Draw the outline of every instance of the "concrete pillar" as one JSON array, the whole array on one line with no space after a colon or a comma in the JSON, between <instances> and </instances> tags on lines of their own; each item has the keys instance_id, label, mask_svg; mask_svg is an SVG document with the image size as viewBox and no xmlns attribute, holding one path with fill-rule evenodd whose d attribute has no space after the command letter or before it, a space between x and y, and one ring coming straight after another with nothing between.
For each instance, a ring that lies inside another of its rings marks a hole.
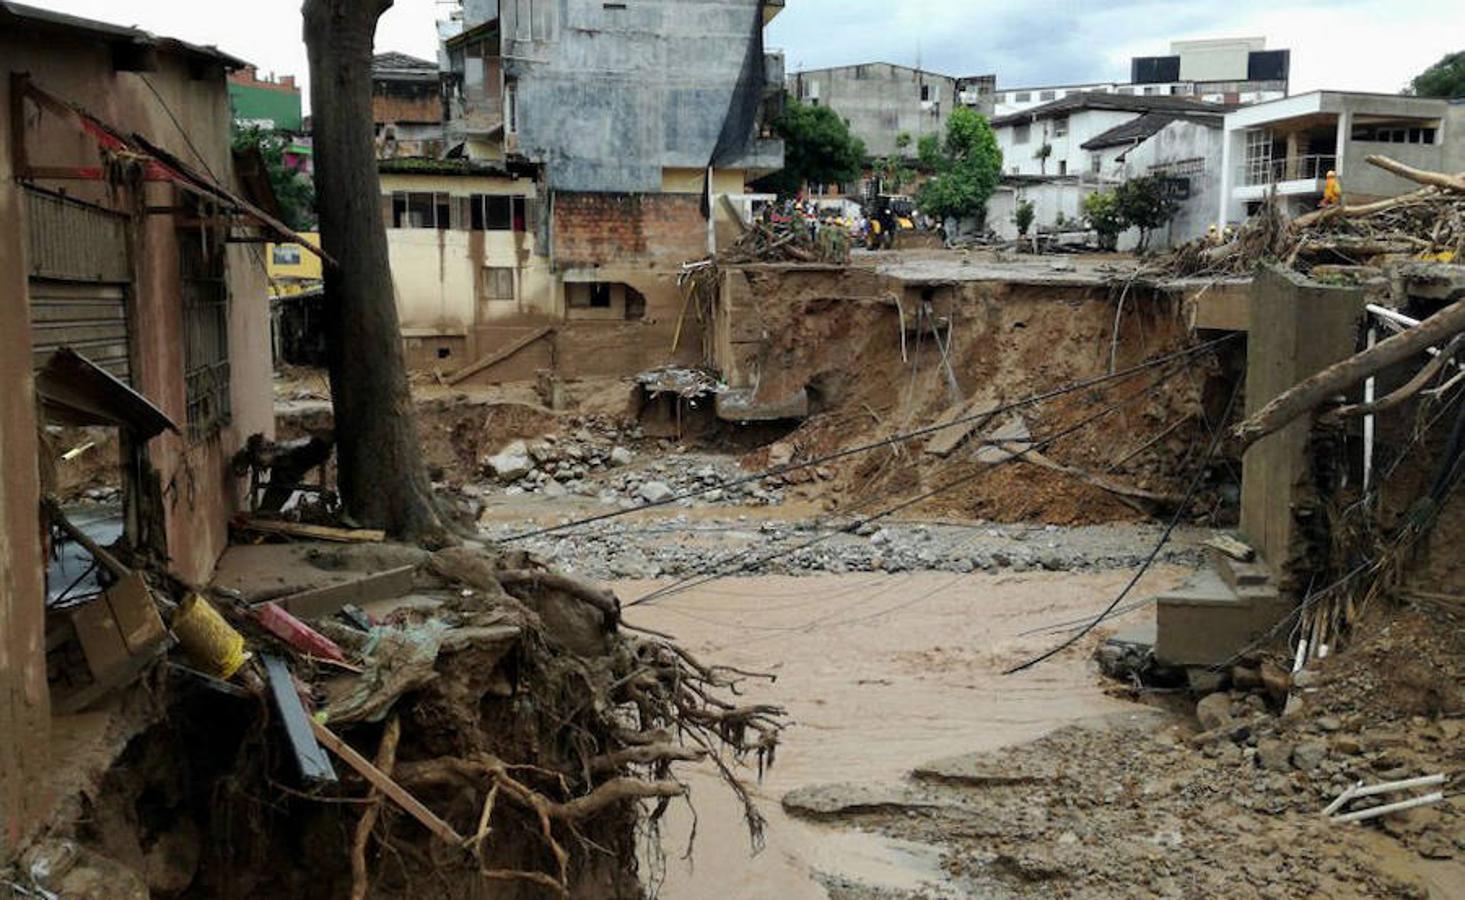
<instances>
[{"instance_id":1,"label":"concrete pillar","mask_svg":"<svg viewBox=\"0 0 1465 900\"><path fill-rule=\"evenodd\" d=\"M1333 168L1337 171L1340 181L1345 178L1345 152L1351 136L1353 116L1351 111L1345 110L1339 114L1337 129L1336 146L1335 154L1336 162ZM1342 187L1346 195L1348 188L1346 181L1342 181ZM1320 176L1325 174L1325 170Z\"/></svg>"},{"instance_id":2,"label":"concrete pillar","mask_svg":"<svg viewBox=\"0 0 1465 900\"><path fill-rule=\"evenodd\" d=\"M1286 154L1284 180L1295 180L1299 177L1300 151L1300 131L1292 130L1286 135Z\"/></svg>"},{"instance_id":3,"label":"concrete pillar","mask_svg":"<svg viewBox=\"0 0 1465 900\"><path fill-rule=\"evenodd\" d=\"M1250 416L1291 386L1355 352L1358 322L1365 301L1359 289L1326 286L1289 271L1268 265L1255 279L1252 290L1246 385L1246 412ZM1305 452L1312 425L1310 417L1303 417L1251 446L1244 455L1241 521L1241 532L1271 567L1285 591L1288 586L1283 575L1293 557L1297 531L1294 513L1307 494L1310 478Z\"/></svg>"},{"instance_id":4,"label":"concrete pillar","mask_svg":"<svg viewBox=\"0 0 1465 900\"><path fill-rule=\"evenodd\" d=\"M44 651L44 573L39 518L40 495L37 429L30 341L23 194L12 173L9 77L0 77L0 334L6 335L6 352L0 355L0 379L9 397L0 406L0 867L40 817L47 799L39 788L48 760L49 702Z\"/></svg>"}]
</instances>

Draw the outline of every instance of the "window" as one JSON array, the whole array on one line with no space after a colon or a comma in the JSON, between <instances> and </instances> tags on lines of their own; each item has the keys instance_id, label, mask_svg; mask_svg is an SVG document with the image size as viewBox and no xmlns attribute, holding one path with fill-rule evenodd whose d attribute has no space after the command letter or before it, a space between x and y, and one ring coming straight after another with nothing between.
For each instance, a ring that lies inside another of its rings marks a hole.
<instances>
[{"instance_id":1,"label":"window","mask_svg":"<svg viewBox=\"0 0 1465 900\"><path fill-rule=\"evenodd\" d=\"M1058 164L1058 176L1067 176L1067 160L1060 160Z\"/></svg>"},{"instance_id":2,"label":"window","mask_svg":"<svg viewBox=\"0 0 1465 900\"><path fill-rule=\"evenodd\" d=\"M470 218L470 229L476 231L506 231L523 232L527 231L527 198L522 196L474 194L469 198Z\"/></svg>"},{"instance_id":3,"label":"window","mask_svg":"<svg viewBox=\"0 0 1465 900\"><path fill-rule=\"evenodd\" d=\"M1056 137L1063 137L1067 135L1069 123L1068 116L1053 119L1053 135Z\"/></svg>"},{"instance_id":4,"label":"window","mask_svg":"<svg viewBox=\"0 0 1465 900\"><path fill-rule=\"evenodd\" d=\"M927 102L931 100L931 92L930 85L922 84L920 87L920 100L923 102Z\"/></svg>"},{"instance_id":5,"label":"window","mask_svg":"<svg viewBox=\"0 0 1465 900\"><path fill-rule=\"evenodd\" d=\"M514 269L507 267L484 267L482 271L482 296L489 300L515 300L514 279Z\"/></svg>"},{"instance_id":6,"label":"window","mask_svg":"<svg viewBox=\"0 0 1465 900\"><path fill-rule=\"evenodd\" d=\"M1101 174L1102 162L1101 154L1095 153L1091 155L1091 172L1096 175Z\"/></svg>"},{"instance_id":7,"label":"window","mask_svg":"<svg viewBox=\"0 0 1465 900\"><path fill-rule=\"evenodd\" d=\"M1018 92L1014 94L1014 102L1021 103L1029 102L1031 99L1031 92Z\"/></svg>"},{"instance_id":8,"label":"window","mask_svg":"<svg viewBox=\"0 0 1465 900\"><path fill-rule=\"evenodd\" d=\"M421 228L447 230L450 226L451 220L449 195L445 193L415 192L398 192L392 194L393 215L392 228Z\"/></svg>"},{"instance_id":9,"label":"window","mask_svg":"<svg viewBox=\"0 0 1465 900\"><path fill-rule=\"evenodd\" d=\"M192 442L205 440L231 421L231 399L228 325L229 302L224 245L189 227L178 232L184 335L184 371L188 436Z\"/></svg>"},{"instance_id":10,"label":"window","mask_svg":"<svg viewBox=\"0 0 1465 900\"><path fill-rule=\"evenodd\" d=\"M1392 123L1356 125L1352 130L1352 140L1392 143L1435 144L1437 137L1436 127L1418 126L1404 126Z\"/></svg>"},{"instance_id":11,"label":"window","mask_svg":"<svg viewBox=\"0 0 1465 900\"><path fill-rule=\"evenodd\" d=\"M1030 125L1026 123L1014 126L1013 135L1013 143L1019 145L1028 143L1030 139Z\"/></svg>"},{"instance_id":12,"label":"window","mask_svg":"<svg viewBox=\"0 0 1465 900\"><path fill-rule=\"evenodd\" d=\"M1007 99L1007 95L1004 93L996 93L995 96L995 103L1002 104L1006 103Z\"/></svg>"},{"instance_id":13,"label":"window","mask_svg":"<svg viewBox=\"0 0 1465 900\"><path fill-rule=\"evenodd\" d=\"M589 302L588 304L590 308L610 308L611 304L611 285L607 283L595 283L590 285Z\"/></svg>"},{"instance_id":14,"label":"window","mask_svg":"<svg viewBox=\"0 0 1465 900\"><path fill-rule=\"evenodd\" d=\"M295 244L282 244L273 246L272 253L272 261L275 266L297 266L301 264L301 248Z\"/></svg>"},{"instance_id":15,"label":"window","mask_svg":"<svg viewBox=\"0 0 1465 900\"><path fill-rule=\"evenodd\" d=\"M1134 95L1134 88L1130 86L1125 86L1117 88L1117 93L1123 95Z\"/></svg>"},{"instance_id":16,"label":"window","mask_svg":"<svg viewBox=\"0 0 1465 900\"><path fill-rule=\"evenodd\" d=\"M1144 96L1155 96L1158 92L1158 87L1153 85L1146 85L1143 89Z\"/></svg>"},{"instance_id":17,"label":"window","mask_svg":"<svg viewBox=\"0 0 1465 900\"><path fill-rule=\"evenodd\" d=\"M1052 90L1048 90L1040 92L1039 97L1039 101L1051 101L1056 99L1056 92Z\"/></svg>"},{"instance_id":18,"label":"window","mask_svg":"<svg viewBox=\"0 0 1465 900\"><path fill-rule=\"evenodd\" d=\"M513 82L507 82L505 88L505 109L506 133L515 135L518 131L517 114L517 85Z\"/></svg>"}]
</instances>

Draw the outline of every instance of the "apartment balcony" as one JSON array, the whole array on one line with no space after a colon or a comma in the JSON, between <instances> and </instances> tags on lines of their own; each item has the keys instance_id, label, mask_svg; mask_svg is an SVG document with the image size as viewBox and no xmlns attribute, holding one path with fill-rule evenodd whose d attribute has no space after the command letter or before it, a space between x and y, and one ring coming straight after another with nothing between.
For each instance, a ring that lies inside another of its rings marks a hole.
<instances>
[{"instance_id":1,"label":"apartment balcony","mask_svg":"<svg viewBox=\"0 0 1465 900\"><path fill-rule=\"evenodd\" d=\"M1238 168L1233 195L1233 199L1245 201L1261 200L1273 191L1279 196L1293 196L1322 194L1327 172L1335 170L1339 162L1335 154L1310 154L1281 159L1266 159L1249 161Z\"/></svg>"},{"instance_id":2,"label":"apartment balcony","mask_svg":"<svg viewBox=\"0 0 1465 900\"><path fill-rule=\"evenodd\" d=\"M764 5L764 26L768 25L774 18L782 12L785 6L785 0L765 0Z\"/></svg>"}]
</instances>

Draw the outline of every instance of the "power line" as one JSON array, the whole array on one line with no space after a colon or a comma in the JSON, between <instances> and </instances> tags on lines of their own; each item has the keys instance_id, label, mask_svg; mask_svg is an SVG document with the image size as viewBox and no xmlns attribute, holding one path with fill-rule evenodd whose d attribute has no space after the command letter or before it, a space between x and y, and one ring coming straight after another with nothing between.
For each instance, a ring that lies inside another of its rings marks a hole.
<instances>
[{"instance_id":1,"label":"power line","mask_svg":"<svg viewBox=\"0 0 1465 900\"><path fill-rule=\"evenodd\" d=\"M921 502L982 477L997 467L1025 458L1029 454L1043 450L1065 437L1082 430L1131 403L1148 395L1174 377L1176 371L1164 372L1143 389L1122 400L1111 404L1078 422L1026 447L1017 453L1011 453L998 463L985 467L902 502L890 508L837 531L826 533L795 546L743 564L728 572L716 572L725 564L750 555L748 550L712 564L700 573L688 576L671 585L654 591L628 604L627 608L642 605L668 595L693 588L801 551L829 539L842 532L847 532L887 517ZM1003 442L987 441L983 444L1001 446Z\"/></svg>"},{"instance_id":2,"label":"power line","mask_svg":"<svg viewBox=\"0 0 1465 900\"><path fill-rule=\"evenodd\" d=\"M1238 337L1240 333L1232 332L1222 337L1182 350L1160 356L1120 371L1079 381L950 421L898 434L876 441L836 451L802 462L785 464L735 479L715 483L632 508L612 511L553 526L536 529L500 538L500 543L515 542L614 519L668 505L718 490L723 490L809 468L862 453L906 442L948 429L979 421L988 420L1004 413L1026 408L1062 396L1112 382L1125 380L1135 375L1180 359L1188 358L1211 350Z\"/></svg>"},{"instance_id":3,"label":"power line","mask_svg":"<svg viewBox=\"0 0 1465 900\"><path fill-rule=\"evenodd\" d=\"M1126 585L1098 617L1066 640L1035 658L1004 671L1003 675L1011 675L1032 668L1072 646L1108 618L1132 591L1154 563L1188 509L1205 478L1210 463L1219 449L1225 431L1218 430L1214 435L1206 454L1188 488L1183 502L1178 506L1149 555ZM1243 382L1238 380L1221 418L1222 425L1229 420L1236 402L1241 393Z\"/></svg>"}]
</instances>

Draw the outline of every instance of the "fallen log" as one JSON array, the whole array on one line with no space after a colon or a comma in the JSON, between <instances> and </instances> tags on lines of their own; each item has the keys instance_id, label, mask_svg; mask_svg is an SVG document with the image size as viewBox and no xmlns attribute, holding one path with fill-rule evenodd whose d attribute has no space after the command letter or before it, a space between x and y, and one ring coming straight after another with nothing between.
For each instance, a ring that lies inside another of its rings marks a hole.
<instances>
[{"instance_id":1,"label":"fallen log","mask_svg":"<svg viewBox=\"0 0 1465 900\"><path fill-rule=\"evenodd\" d=\"M1388 338L1371 348L1332 365L1293 386L1276 397L1255 414L1235 427L1234 433L1246 447L1281 429L1300 416L1309 413L1328 400L1383 369L1426 351L1430 346L1443 346L1465 330L1465 301L1459 301L1443 309L1417 326Z\"/></svg>"},{"instance_id":2,"label":"fallen log","mask_svg":"<svg viewBox=\"0 0 1465 900\"><path fill-rule=\"evenodd\" d=\"M1422 390L1454 356L1465 340L1465 335L1457 335L1444 351L1436 355L1407 383L1388 395L1373 402L1356 404L1338 408L1324 414L1320 419L1327 424L1336 424L1344 419L1380 413L1401 405Z\"/></svg>"},{"instance_id":3,"label":"fallen log","mask_svg":"<svg viewBox=\"0 0 1465 900\"><path fill-rule=\"evenodd\" d=\"M1371 203L1352 206L1336 206L1307 213L1292 220L1289 227L1294 231L1299 231L1330 220L1340 218L1358 218L1419 202L1427 201L1439 195L1440 191L1432 186L1417 191Z\"/></svg>"},{"instance_id":4,"label":"fallen log","mask_svg":"<svg viewBox=\"0 0 1465 900\"><path fill-rule=\"evenodd\" d=\"M1414 168L1383 155L1373 154L1365 158L1368 163L1414 182L1447 190L1465 193L1465 175L1453 175Z\"/></svg>"}]
</instances>

